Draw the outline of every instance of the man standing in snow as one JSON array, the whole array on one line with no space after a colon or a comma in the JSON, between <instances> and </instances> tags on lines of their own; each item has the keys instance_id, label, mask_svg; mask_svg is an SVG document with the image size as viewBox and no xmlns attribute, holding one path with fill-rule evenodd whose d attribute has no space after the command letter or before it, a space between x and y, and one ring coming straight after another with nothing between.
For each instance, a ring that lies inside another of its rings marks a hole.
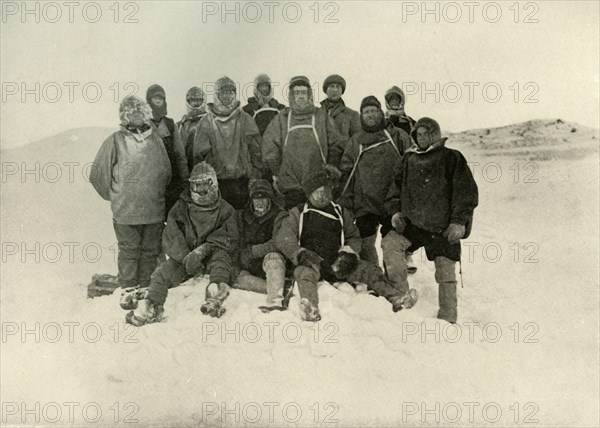
<instances>
[{"instance_id":1,"label":"man standing in snow","mask_svg":"<svg viewBox=\"0 0 600 428\"><path fill-rule=\"evenodd\" d=\"M402 130L394 127L386 128L386 121L379 101L373 96L367 96L361 103L361 130L352 137L344 153L340 167L344 187L338 203L353 211L362 241L360 258L372 262L379 267L379 262L376 246L377 233L381 224L382 245L384 265L389 278L405 296L409 292L408 283L397 277L399 271L394 266L397 262L394 252L387 252L386 237L393 229L385 207L386 198L393 182L393 172L400 163L402 157L411 145L410 137Z\"/></svg>"},{"instance_id":2,"label":"man standing in snow","mask_svg":"<svg viewBox=\"0 0 600 428\"><path fill-rule=\"evenodd\" d=\"M118 283L121 288L140 286L147 287L150 282L150 277L156 266L161 244L161 236L165 214L165 193L171 178L171 167L165 147L155 128L151 126L151 108L142 98L135 96L126 96L121 103L120 110L121 129L106 139L97 154L90 173L90 182L101 197L111 203L113 224L118 243Z\"/></svg>"},{"instance_id":3,"label":"man standing in snow","mask_svg":"<svg viewBox=\"0 0 600 428\"><path fill-rule=\"evenodd\" d=\"M273 177L273 181L276 188L283 196L285 200L285 208L288 209L305 202L307 198L301 183L311 174L322 169L323 165L328 164L337 169L347 140L336 131L335 126L325 109L321 109L314 106L311 86L309 80L304 76L297 76L290 79L289 90L290 107L283 110L272 120L264 134L262 144L262 151L263 159Z\"/></svg>"},{"instance_id":4,"label":"man standing in snow","mask_svg":"<svg viewBox=\"0 0 600 428\"><path fill-rule=\"evenodd\" d=\"M168 154L171 165L172 173L172 177L167 189L165 217L178 199L186 184L189 178L189 171L182 141L178 130L173 119L167 117L167 108L166 95L164 89L160 86L156 84L149 87L146 94L146 99L152 110L152 123L156 128L156 132L162 139Z\"/></svg>"},{"instance_id":5,"label":"man standing in snow","mask_svg":"<svg viewBox=\"0 0 600 428\"><path fill-rule=\"evenodd\" d=\"M191 87L186 94L186 104L187 112L177 124L183 143L189 171L193 170L193 142L200 120L206 113L205 95L201 88L197 87Z\"/></svg>"},{"instance_id":6,"label":"man standing in snow","mask_svg":"<svg viewBox=\"0 0 600 428\"><path fill-rule=\"evenodd\" d=\"M318 306L319 302L317 283L322 279L331 282L342 280L365 283L372 290L392 303L394 312L403 309L407 299L386 280L383 272L378 266L358 258L361 246L360 235L350 211L332 202L332 191L335 181L339 178L337 170L327 166L307 177L302 184L308 198L307 202L291 209L284 219L275 239L277 247L295 266L294 277L299 287L301 319L307 321L319 321L321 317Z\"/></svg>"},{"instance_id":7,"label":"man standing in snow","mask_svg":"<svg viewBox=\"0 0 600 428\"><path fill-rule=\"evenodd\" d=\"M236 85L229 77L222 77L215 82L216 95L214 103L208 103L208 112L201 120L194 141L193 154L194 164L205 161L215 169L219 180L219 187L222 197L236 209L242 209L246 207L248 202L248 185L250 181L261 178L262 172L262 164L260 142L260 133L252 117L243 111L240 106L240 102L236 98Z\"/></svg>"},{"instance_id":8,"label":"man standing in snow","mask_svg":"<svg viewBox=\"0 0 600 428\"><path fill-rule=\"evenodd\" d=\"M327 77L323 84L323 90L327 96L325 100L321 102L322 107L326 109L328 114L332 119L340 135L349 138L361 129L361 125L359 113L347 107L342 98L346 88L346 80L338 74L334 74Z\"/></svg>"},{"instance_id":9,"label":"man standing in snow","mask_svg":"<svg viewBox=\"0 0 600 428\"><path fill-rule=\"evenodd\" d=\"M392 254L397 260L395 276L401 281L407 281L406 261L405 254L406 250L413 251L421 247L425 247L427 258L435 263L435 279L439 286L439 305L438 318L454 323L457 321L457 305L455 264L460 261L461 248L459 240L469 236L472 223L474 210L478 204L478 189L464 156L458 151L445 147L446 138L442 138L439 124L434 119L422 118L415 125L412 138L418 143L405 154L395 175L395 181L387 202L388 212L392 217L391 223L395 230L387 233L387 254Z\"/></svg>"},{"instance_id":10,"label":"man standing in snow","mask_svg":"<svg viewBox=\"0 0 600 428\"><path fill-rule=\"evenodd\" d=\"M415 124L415 120L406 114L404 109L406 100L404 92L398 86L394 86L387 90L385 95L386 109L386 119L395 127L401 129L410 136Z\"/></svg>"},{"instance_id":11,"label":"man standing in snow","mask_svg":"<svg viewBox=\"0 0 600 428\"><path fill-rule=\"evenodd\" d=\"M190 277L205 274L210 275L210 283L206 289L206 301L201 308L201 312L219 318L225 311L222 304L229 294L229 284L233 281L231 257L235 252L238 236L234 209L220 197L216 173L210 165L203 162L193 168L190 180L190 191L182 193L180 198L169 213L167 224L162 237L164 251L170 257L158 266L152 275L149 288L129 290L121 297L121 308L126 309L134 309L126 315L126 321L137 326L160 321L162 317L164 303L168 293L168 289L176 286Z\"/></svg>"}]
</instances>

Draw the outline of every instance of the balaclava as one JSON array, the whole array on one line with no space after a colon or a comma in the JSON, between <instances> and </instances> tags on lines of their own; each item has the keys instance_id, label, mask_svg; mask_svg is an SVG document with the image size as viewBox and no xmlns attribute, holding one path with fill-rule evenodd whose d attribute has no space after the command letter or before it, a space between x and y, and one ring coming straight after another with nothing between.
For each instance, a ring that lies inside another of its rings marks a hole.
<instances>
[{"instance_id":1,"label":"balaclava","mask_svg":"<svg viewBox=\"0 0 600 428\"><path fill-rule=\"evenodd\" d=\"M213 167L204 161L195 165L191 173L190 180L190 195L193 202L200 207L209 208L215 205L218 201L220 196L219 192L217 176Z\"/></svg>"},{"instance_id":2,"label":"balaclava","mask_svg":"<svg viewBox=\"0 0 600 428\"><path fill-rule=\"evenodd\" d=\"M164 117L167 115L167 108L166 95L164 90L159 84L154 84L147 89L146 96L146 100L150 106L152 110L153 119L156 121L160 121ZM154 106L151 100L154 96L159 96L163 98L164 102L163 102L162 106Z\"/></svg>"}]
</instances>

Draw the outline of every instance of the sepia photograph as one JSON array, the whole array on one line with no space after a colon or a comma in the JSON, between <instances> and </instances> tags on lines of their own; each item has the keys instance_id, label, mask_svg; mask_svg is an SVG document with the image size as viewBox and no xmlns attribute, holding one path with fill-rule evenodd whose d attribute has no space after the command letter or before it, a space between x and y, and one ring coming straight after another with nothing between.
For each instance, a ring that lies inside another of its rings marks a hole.
<instances>
[{"instance_id":1,"label":"sepia photograph","mask_svg":"<svg viewBox=\"0 0 600 428\"><path fill-rule=\"evenodd\" d=\"M388 0L210 1L190 0L0 1L0 245L0 427L10 427L309 428L448 427L599 427L600 417L600 4L597 0L401 1Z\"/></svg>"}]
</instances>

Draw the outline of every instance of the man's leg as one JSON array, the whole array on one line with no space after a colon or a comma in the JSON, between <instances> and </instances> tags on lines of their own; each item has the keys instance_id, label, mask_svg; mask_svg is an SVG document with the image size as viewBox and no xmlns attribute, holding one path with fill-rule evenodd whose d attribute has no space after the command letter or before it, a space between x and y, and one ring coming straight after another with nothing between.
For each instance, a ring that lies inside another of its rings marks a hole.
<instances>
[{"instance_id":1,"label":"man's leg","mask_svg":"<svg viewBox=\"0 0 600 428\"><path fill-rule=\"evenodd\" d=\"M231 260L229 254L224 249L217 249L211 255L207 263L207 269L210 278L210 282L206 289L205 299L206 301L201 307L201 312L214 317L220 317L225 313L226 309L221 306L230 293L230 288L228 284L231 282L232 270Z\"/></svg>"},{"instance_id":2,"label":"man's leg","mask_svg":"<svg viewBox=\"0 0 600 428\"><path fill-rule=\"evenodd\" d=\"M284 257L280 253L272 252L266 255L263 260L263 269L266 275L267 297L267 306L281 306L283 298L283 291L285 279L286 267L286 262Z\"/></svg>"},{"instance_id":3,"label":"man's leg","mask_svg":"<svg viewBox=\"0 0 600 428\"><path fill-rule=\"evenodd\" d=\"M398 234L395 230L391 230L382 238L382 245L384 264L388 277L393 283L396 289L405 295L409 290L406 255L406 250L411 246L411 242L403 235Z\"/></svg>"},{"instance_id":4,"label":"man's leg","mask_svg":"<svg viewBox=\"0 0 600 428\"><path fill-rule=\"evenodd\" d=\"M373 215L365 215L356 219L356 223L361 237L361 250L359 255L361 260L365 260L371 262L376 265L380 265L376 248L377 233L379 226L379 222L377 217Z\"/></svg>"},{"instance_id":5,"label":"man's leg","mask_svg":"<svg viewBox=\"0 0 600 428\"><path fill-rule=\"evenodd\" d=\"M161 321L163 312L163 306L166 300L169 288L179 285L186 277L184 266L172 259L168 259L156 268L151 277L148 289L144 292L140 290L141 294L137 297L143 298L138 302L134 302L133 310L126 315L126 322L138 326Z\"/></svg>"},{"instance_id":6,"label":"man's leg","mask_svg":"<svg viewBox=\"0 0 600 428\"><path fill-rule=\"evenodd\" d=\"M138 268L140 252L140 246L142 238L141 233L142 226L138 225L125 225L119 224L113 221L113 225L116 235L118 243L118 283L121 288L135 287L139 284L138 273Z\"/></svg>"},{"instance_id":7,"label":"man's leg","mask_svg":"<svg viewBox=\"0 0 600 428\"><path fill-rule=\"evenodd\" d=\"M455 268L456 262L443 256L435 257L435 279L439 286L439 293L438 297L439 303L439 309L437 317L445 320L451 323L456 323L457 319L457 284L455 272Z\"/></svg>"},{"instance_id":8,"label":"man's leg","mask_svg":"<svg viewBox=\"0 0 600 428\"><path fill-rule=\"evenodd\" d=\"M157 262L161 249L162 232L165 225L161 222L159 223L143 225L141 229L142 237L141 235L140 252L137 273L138 280L141 287L149 287L151 276L157 266Z\"/></svg>"},{"instance_id":9,"label":"man's leg","mask_svg":"<svg viewBox=\"0 0 600 428\"><path fill-rule=\"evenodd\" d=\"M318 321L321 319L318 307L319 300L318 295L317 286L320 276L320 272L312 268L304 266L297 266L293 273L298 286L301 299L300 305L301 313L301 318L306 321Z\"/></svg>"}]
</instances>

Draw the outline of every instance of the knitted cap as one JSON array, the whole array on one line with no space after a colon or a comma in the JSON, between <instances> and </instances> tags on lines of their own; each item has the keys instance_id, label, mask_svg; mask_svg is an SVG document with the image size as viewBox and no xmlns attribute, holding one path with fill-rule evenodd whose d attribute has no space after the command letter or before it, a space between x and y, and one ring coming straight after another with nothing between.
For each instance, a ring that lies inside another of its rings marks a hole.
<instances>
[{"instance_id":1,"label":"knitted cap","mask_svg":"<svg viewBox=\"0 0 600 428\"><path fill-rule=\"evenodd\" d=\"M298 86L305 86L311 89L311 85L309 80L306 76L300 75L298 76L292 77L290 80L289 87L290 91L293 87Z\"/></svg>"},{"instance_id":2,"label":"knitted cap","mask_svg":"<svg viewBox=\"0 0 600 428\"><path fill-rule=\"evenodd\" d=\"M381 104L378 99L375 96L371 95L366 97L362 100L360 107L360 109L361 115L363 109L368 106L374 106L381 110Z\"/></svg>"},{"instance_id":3,"label":"knitted cap","mask_svg":"<svg viewBox=\"0 0 600 428\"><path fill-rule=\"evenodd\" d=\"M330 183L329 177L325 171L320 171L313 173L308 176L303 180L302 185L303 190L306 195L310 195L315 190Z\"/></svg>"},{"instance_id":4,"label":"knitted cap","mask_svg":"<svg viewBox=\"0 0 600 428\"><path fill-rule=\"evenodd\" d=\"M274 193L271 184L267 180L263 179L259 179L252 183L249 187L249 194L250 198L266 198L273 199Z\"/></svg>"},{"instance_id":5,"label":"knitted cap","mask_svg":"<svg viewBox=\"0 0 600 428\"><path fill-rule=\"evenodd\" d=\"M323 90L326 94L328 86L333 83L338 83L342 88L342 95L345 91L346 87L346 82L344 78L339 75L335 74L328 76L325 80L323 84Z\"/></svg>"}]
</instances>

